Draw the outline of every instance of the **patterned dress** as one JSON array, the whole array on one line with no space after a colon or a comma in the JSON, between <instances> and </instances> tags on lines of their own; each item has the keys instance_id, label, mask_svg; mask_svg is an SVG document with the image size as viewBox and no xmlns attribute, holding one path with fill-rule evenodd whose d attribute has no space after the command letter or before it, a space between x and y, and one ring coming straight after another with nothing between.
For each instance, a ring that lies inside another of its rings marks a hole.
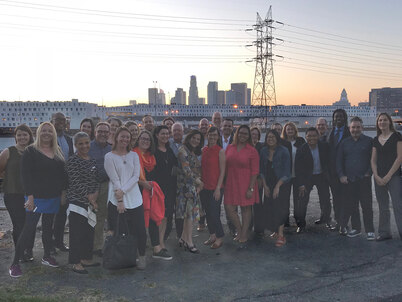
<instances>
[{"instance_id":1,"label":"patterned dress","mask_svg":"<svg viewBox=\"0 0 402 302\"><path fill-rule=\"evenodd\" d=\"M177 188L176 211L176 218L180 218L185 219L190 218L193 220L199 220L200 216L200 200L199 195L196 190L201 181L201 163L196 156L189 151L187 147L183 145L179 149L178 157L179 165L177 180Z\"/></svg>"}]
</instances>

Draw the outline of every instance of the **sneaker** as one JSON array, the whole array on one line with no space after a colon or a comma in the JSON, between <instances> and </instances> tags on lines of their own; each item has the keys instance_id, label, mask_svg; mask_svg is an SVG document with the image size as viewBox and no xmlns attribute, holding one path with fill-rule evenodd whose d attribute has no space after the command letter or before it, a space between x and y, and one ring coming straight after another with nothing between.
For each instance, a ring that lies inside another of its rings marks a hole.
<instances>
[{"instance_id":1,"label":"sneaker","mask_svg":"<svg viewBox=\"0 0 402 302\"><path fill-rule=\"evenodd\" d=\"M42 262L43 265L46 265L52 267L59 267L58 263L56 261L53 257L43 257L41 262Z\"/></svg>"},{"instance_id":2,"label":"sneaker","mask_svg":"<svg viewBox=\"0 0 402 302\"><path fill-rule=\"evenodd\" d=\"M374 241L375 239L375 233L373 232L368 232L367 235L367 240L370 241Z\"/></svg>"},{"instance_id":3,"label":"sneaker","mask_svg":"<svg viewBox=\"0 0 402 302\"><path fill-rule=\"evenodd\" d=\"M22 272L19 265L17 264L13 264L9 269L9 275L14 278L17 278L22 276Z\"/></svg>"},{"instance_id":4,"label":"sneaker","mask_svg":"<svg viewBox=\"0 0 402 302\"><path fill-rule=\"evenodd\" d=\"M361 231L360 231L353 229L352 230L348 232L347 237L351 238L361 235Z\"/></svg>"},{"instance_id":5,"label":"sneaker","mask_svg":"<svg viewBox=\"0 0 402 302\"><path fill-rule=\"evenodd\" d=\"M152 256L153 258L158 259L168 260L172 260L172 256L167 253L167 251L166 251L162 249L163 250L161 250L157 253L154 252Z\"/></svg>"},{"instance_id":6,"label":"sneaker","mask_svg":"<svg viewBox=\"0 0 402 302\"><path fill-rule=\"evenodd\" d=\"M139 256L139 257L136 262L136 266L138 270L144 270L146 267L146 257L144 256Z\"/></svg>"}]
</instances>

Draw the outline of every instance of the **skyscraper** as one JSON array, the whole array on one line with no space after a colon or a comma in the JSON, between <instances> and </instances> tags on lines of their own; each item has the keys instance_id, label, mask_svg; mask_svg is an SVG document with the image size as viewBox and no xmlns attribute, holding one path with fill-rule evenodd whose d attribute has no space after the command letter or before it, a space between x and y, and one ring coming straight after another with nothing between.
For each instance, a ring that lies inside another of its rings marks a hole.
<instances>
[{"instance_id":1,"label":"skyscraper","mask_svg":"<svg viewBox=\"0 0 402 302\"><path fill-rule=\"evenodd\" d=\"M247 88L247 103L246 105L250 106L251 104L251 88Z\"/></svg>"},{"instance_id":2,"label":"skyscraper","mask_svg":"<svg viewBox=\"0 0 402 302\"><path fill-rule=\"evenodd\" d=\"M189 98L189 105L194 105L199 104L198 91L196 79L196 76L194 75L193 74L190 78Z\"/></svg>"},{"instance_id":3,"label":"skyscraper","mask_svg":"<svg viewBox=\"0 0 402 302\"><path fill-rule=\"evenodd\" d=\"M369 94L369 106L377 106L377 112L386 112L390 114L397 112L402 113L402 88L394 88L386 87L379 89L372 89Z\"/></svg>"},{"instance_id":4,"label":"skyscraper","mask_svg":"<svg viewBox=\"0 0 402 302\"><path fill-rule=\"evenodd\" d=\"M151 105L155 105L157 104L158 96L158 89L156 88L148 88L148 96L149 104Z\"/></svg>"},{"instance_id":5,"label":"skyscraper","mask_svg":"<svg viewBox=\"0 0 402 302\"><path fill-rule=\"evenodd\" d=\"M213 82L209 82L207 88L207 97L208 105L213 105L218 104L217 99L218 86L218 82L211 81Z\"/></svg>"},{"instance_id":6,"label":"skyscraper","mask_svg":"<svg viewBox=\"0 0 402 302\"><path fill-rule=\"evenodd\" d=\"M226 98L225 91L221 90L218 90L217 93L217 104L222 105L226 104Z\"/></svg>"},{"instance_id":7,"label":"skyscraper","mask_svg":"<svg viewBox=\"0 0 402 302\"><path fill-rule=\"evenodd\" d=\"M247 103L247 83L232 83L231 86L231 90L236 94L235 99L235 104L240 105L246 105Z\"/></svg>"},{"instance_id":8,"label":"skyscraper","mask_svg":"<svg viewBox=\"0 0 402 302\"><path fill-rule=\"evenodd\" d=\"M171 104L187 105L186 104L186 92L182 90L184 89L182 88L177 88L176 92L175 90L175 95L171 100Z\"/></svg>"}]
</instances>

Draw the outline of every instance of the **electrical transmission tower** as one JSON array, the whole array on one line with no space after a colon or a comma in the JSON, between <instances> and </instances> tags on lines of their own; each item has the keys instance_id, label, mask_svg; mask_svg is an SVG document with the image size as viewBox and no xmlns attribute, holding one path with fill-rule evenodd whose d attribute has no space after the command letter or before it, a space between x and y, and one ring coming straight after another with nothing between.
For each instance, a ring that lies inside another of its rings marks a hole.
<instances>
[{"instance_id":1,"label":"electrical transmission tower","mask_svg":"<svg viewBox=\"0 0 402 302\"><path fill-rule=\"evenodd\" d=\"M267 118L271 106L276 106L276 97L274 77L273 67L272 42L273 39L272 34L273 23L272 14L272 8L271 5L265 18L263 20L257 12L257 17L256 24L253 26L257 33L257 39L254 43L257 48L257 55L255 59L256 63L253 92L252 105L257 106L264 106L264 112L260 112L260 117L266 118L266 122L268 122Z\"/></svg>"}]
</instances>

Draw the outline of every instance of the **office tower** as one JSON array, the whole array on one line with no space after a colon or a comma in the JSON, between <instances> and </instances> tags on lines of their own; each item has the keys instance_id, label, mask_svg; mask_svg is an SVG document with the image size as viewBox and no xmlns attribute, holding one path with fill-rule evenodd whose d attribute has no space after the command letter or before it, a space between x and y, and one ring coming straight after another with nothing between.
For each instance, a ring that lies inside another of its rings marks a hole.
<instances>
[{"instance_id":1,"label":"office tower","mask_svg":"<svg viewBox=\"0 0 402 302\"><path fill-rule=\"evenodd\" d=\"M171 104L184 105L186 105L186 92L182 90L184 89L182 88L177 88L175 92L175 98L174 96L171 100Z\"/></svg>"},{"instance_id":2,"label":"office tower","mask_svg":"<svg viewBox=\"0 0 402 302\"><path fill-rule=\"evenodd\" d=\"M217 100L218 82L214 82L213 80L213 82L209 82L207 88L207 97L208 105L213 105L218 104L217 101Z\"/></svg>"},{"instance_id":3,"label":"office tower","mask_svg":"<svg viewBox=\"0 0 402 302\"><path fill-rule=\"evenodd\" d=\"M247 101L247 83L232 83L231 86L231 90L235 92L236 96L235 97L235 101L234 103L238 105L246 105Z\"/></svg>"},{"instance_id":4,"label":"office tower","mask_svg":"<svg viewBox=\"0 0 402 302\"><path fill-rule=\"evenodd\" d=\"M199 104L198 90L197 86L196 77L195 75L192 75L190 78L189 99L189 105L194 105Z\"/></svg>"},{"instance_id":5,"label":"office tower","mask_svg":"<svg viewBox=\"0 0 402 302\"><path fill-rule=\"evenodd\" d=\"M232 105L236 104L240 105L236 102L237 93L233 90L228 90L230 91L226 91L225 96L227 106L228 105Z\"/></svg>"},{"instance_id":6,"label":"office tower","mask_svg":"<svg viewBox=\"0 0 402 302\"><path fill-rule=\"evenodd\" d=\"M205 105L205 98L198 98L198 104L203 105Z\"/></svg>"},{"instance_id":7,"label":"office tower","mask_svg":"<svg viewBox=\"0 0 402 302\"><path fill-rule=\"evenodd\" d=\"M148 88L148 96L149 104L151 105L155 105L157 104L158 96L158 89L156 88Z\"/></svg>"},{"instance_id":8,"label":"office tower","mask_svg":"<svg viewBox=\"0 0 402 302\"><path fill-rule=\"evenodd\" d=\"M225 91L221 90L220 92L218 89L217 94L217 104L222 105L226 104L226 98Z\"/></svg>"},{"instance_id":9,"label":"office tower","mask_svg":"<svg viewBox=\"0 0 402 302\"><path fill-rule=\"evenodd\" d=\"M402 110L402 88L395 88L386 87L379 89L372 89L369 94L369 102L370 106L376 106L378 113L382 112L386 112L390 114L394 114L397 113L401 114Z\"/></svg>"},{"instance_id":10,"label":"office tower","mask_svg":"<svg viewBox=\"0 0 402 302\"><path fill-rule=\"evenodd\" d=\"M250 106L251 104L251 88L247 88L247 103L246 105Z\"/></svg>"},{"instance_id":11,"label":"office tower","mask_svg":"<svg viewBox=\"0 0 402 302\"><path fill-rule=\"evenodd\" d=\"M164 91L161 89L159 89L158 98L158 104L165 105L166 103L166 99Z\"/></svg>"}]
</instances>

